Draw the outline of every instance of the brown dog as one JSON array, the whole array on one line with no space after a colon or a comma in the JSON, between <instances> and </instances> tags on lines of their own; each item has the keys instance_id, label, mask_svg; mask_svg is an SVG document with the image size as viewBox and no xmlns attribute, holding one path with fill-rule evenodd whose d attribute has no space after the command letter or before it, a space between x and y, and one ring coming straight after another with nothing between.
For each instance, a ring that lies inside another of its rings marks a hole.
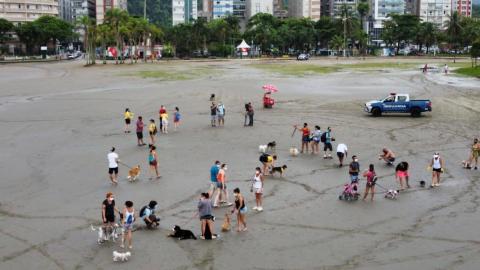
<instances>
[{"instance_id":1,"label":"brown dog","mask_svg":"<svg viewBox=\"0 0 480 270\"><path fill-rule=\"evenodd\" d=\"M140 165L139 165L130 169L128 173L127 179L131 182L136 181L140 174Z\"/></svg>"},{"instance_id":2,"label":"brown dog","mask_svg":"<svg viewBox=\"0 0 480 270\"><path fill-rule=\"evenodd\" d=\"M230 217L227 212L225 215L224 223L223 221L222 228L222 232L226 232L231 230L231 226Z\"/></svg>"}]
</instances>

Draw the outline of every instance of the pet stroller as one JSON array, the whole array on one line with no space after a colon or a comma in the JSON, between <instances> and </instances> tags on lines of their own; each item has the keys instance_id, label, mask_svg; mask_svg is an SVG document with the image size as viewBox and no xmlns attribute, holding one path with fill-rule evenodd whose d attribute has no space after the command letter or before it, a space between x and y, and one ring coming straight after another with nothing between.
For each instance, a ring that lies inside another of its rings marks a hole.
<instances>
[{"instance_id":1,"label":"pet stroller","mask_svg":"<svg viewBox=\"0 0 480 270\"><path fill-rule=\"evenodd\" d=\"M344 185L344 189L342 193L342 194L339 195L339 200L352 201L358 200L360 195L358 191L358 185L355 181L355 183L348 183Z\"/></svg>"}]
</instances>

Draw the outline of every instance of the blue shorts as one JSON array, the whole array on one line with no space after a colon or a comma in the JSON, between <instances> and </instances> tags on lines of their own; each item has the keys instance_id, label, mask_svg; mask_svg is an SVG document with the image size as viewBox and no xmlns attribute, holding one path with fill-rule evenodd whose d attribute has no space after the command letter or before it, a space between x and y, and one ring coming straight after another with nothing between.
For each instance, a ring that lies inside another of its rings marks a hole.
<instances>
[{"instance_id":1,"label":"blue shorts","mask_svg":"<svg viewBox=\"0 0 480 270\"><path fill-rule=\"evenodd\" d=\"M351 183L355 183L358 182L358 175L350 175L351 181Z\"/></svg>"},{"instance_id":2,"label":"blue shorts","mask_svg":"<svg viewBox=\"0 0 480 270\"><path fill-rule=\"evenodd\" d=\"M248 210L247 207L248 206L245 206L238 211L242 214L246 214Z\"/></svg>"}]
</instances>

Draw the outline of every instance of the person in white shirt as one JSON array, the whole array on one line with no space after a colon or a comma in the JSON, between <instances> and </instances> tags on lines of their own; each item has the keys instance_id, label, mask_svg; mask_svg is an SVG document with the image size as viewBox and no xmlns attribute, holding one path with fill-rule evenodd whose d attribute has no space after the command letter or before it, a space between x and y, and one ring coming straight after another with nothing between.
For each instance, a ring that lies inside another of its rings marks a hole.
<instances>
[{"instance_id":1,"label":"person in white shirt","mask_svg":"<svg viewBox=\"0 0 480 270\"><path fill-rule=\"evenodd\" d=\"M109 170L108 169L110 179L113 185L114 184L118 184L117 178L118 172L118 167L119 157L117 153L115 153L115 147L112 147L111 152L107 155Z\"/></svg>"},{"instance_id":2,"label":"person in white shirt","mask_svg":"<svg viewBox=\"0 0 480 270\"><path fill-rule=\"evenodd\" d=\"M346 145L347 144L339 143L337 147L337 156L339 160L339 167L342 167L343 165L343 161L345 157L346 157L348 153L348 149Z\"/></svg>"}]
</instances>

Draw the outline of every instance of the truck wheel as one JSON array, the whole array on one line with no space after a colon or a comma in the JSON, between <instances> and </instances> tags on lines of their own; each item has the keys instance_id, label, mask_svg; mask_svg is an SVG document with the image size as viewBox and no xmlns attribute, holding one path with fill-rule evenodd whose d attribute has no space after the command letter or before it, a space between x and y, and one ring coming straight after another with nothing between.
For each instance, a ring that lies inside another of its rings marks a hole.
<instances>
[{"instance_id":1,"label":"truck wheel","mask_svg":"<svg viewBox=\"0 0 480 270\"><path fill-rule=\"evenodd\" d=\"M414 117L419 117L421 116L421 112L420 108L416 107L415 107L411 109L411 116Z\"/></svg>"},{"instance_id":2,"label":"truck wheel","mask_svg":"<svg viewBox=\"0 0 480 270\"><path fill-rule=\"evenodd\" d=\"M375 117L377 117L381 116L382 113L381 112L379 108L373 108L371 112L373 113L371 114Z\"/></svg>"}]
</instances>

